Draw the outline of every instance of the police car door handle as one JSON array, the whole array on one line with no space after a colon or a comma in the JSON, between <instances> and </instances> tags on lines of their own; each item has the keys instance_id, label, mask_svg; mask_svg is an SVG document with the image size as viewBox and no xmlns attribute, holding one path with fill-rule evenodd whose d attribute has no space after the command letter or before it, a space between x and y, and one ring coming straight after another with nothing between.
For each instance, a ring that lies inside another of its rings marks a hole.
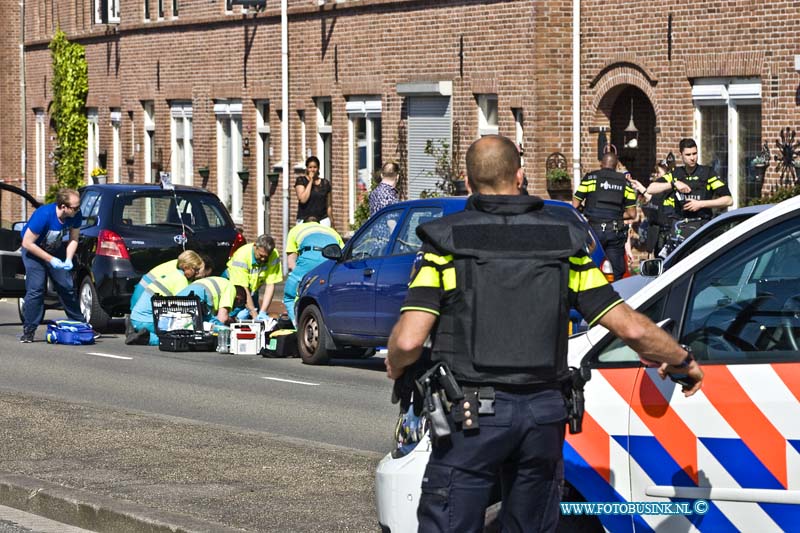
<instances>
[{"instance_id":1,"label":"police car door handle","mask_svg":"<svg viewBox=\"0 0 800 533\"><path fill-rule=\"evenodd\" d=\"M374 270L373 268L365 268L363 272L363 274L365 277L369 277L373 275L375 271Z\"/></svg>"}]
</instances>

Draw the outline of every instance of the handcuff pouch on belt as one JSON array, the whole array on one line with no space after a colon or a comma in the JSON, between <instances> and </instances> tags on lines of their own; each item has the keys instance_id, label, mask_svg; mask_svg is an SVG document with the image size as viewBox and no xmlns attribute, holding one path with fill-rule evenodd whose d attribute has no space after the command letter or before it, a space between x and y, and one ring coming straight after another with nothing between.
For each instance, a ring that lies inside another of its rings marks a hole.
<instances>
[{"instance_id":1,"label":"handcuff pouch on belt","mask_svg":"<svg viewBox=\"0 0 800 533\"><path fill-rule=\"evenodd\" d=\"M424 399L424 414L428 416L432 437L436 440L449 436L453 430L446 414L450 413L453 422L460 425L462 431L479 429L479 415L494 415L495 390L489 386L475 387L461 387L453 376L448 366L444 363L438 362L416 380L417 387L420 394Z\"/></svg>"},{"instance_id":2,"label":"handcuff pouch on belt","mask_svg":"<svg viewBox=\"0 0 800 533\"><path fill-rule=\"evenodd\" d=\"M569 370L569 375L563 383L563 390L567 406L569 429L570 434L577 434L582 432L582 422L584 414L584 385L591 377L591 373L590 368L583 366L579 369L571 366Z\"/></svg>"}]
</instances>

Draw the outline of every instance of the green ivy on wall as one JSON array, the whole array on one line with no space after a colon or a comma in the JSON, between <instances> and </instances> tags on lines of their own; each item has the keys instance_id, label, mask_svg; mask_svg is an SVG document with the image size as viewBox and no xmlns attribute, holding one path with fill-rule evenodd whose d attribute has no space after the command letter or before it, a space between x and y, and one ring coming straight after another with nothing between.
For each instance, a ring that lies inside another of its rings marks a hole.
<instances>
[{"instance_id":1,"label":"green ivy on wall","mask_svg":"<svg viewBox=\"0 0 800 533\"><path fill-rule=\"evenodd\" d=\"M84 184L84 156L87 146L87 133L86 100L88 92L88 68L85 56L85 50L82 45L70 42L63 31L58 29L49 45L51 51L53 70L52 85L53 97L50 112L55 128L57 139L54 155L56 183L49 190L46 198L48 202L53 201L57 190L61 188L77 188Z\"/></svg>"}]
</instances>

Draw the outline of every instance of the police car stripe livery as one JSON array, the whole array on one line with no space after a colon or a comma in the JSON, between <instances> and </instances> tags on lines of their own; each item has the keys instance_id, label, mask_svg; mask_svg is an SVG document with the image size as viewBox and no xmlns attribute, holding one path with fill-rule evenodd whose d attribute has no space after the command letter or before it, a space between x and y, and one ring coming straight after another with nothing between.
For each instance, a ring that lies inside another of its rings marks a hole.
<instances>
[{"instance_id":1,"label":"police car stripe livery","mask_svg":"<svg viewBox=\"0 0 800 533\"><path fill-rule=\"evenodd\" d=\"M588 402L581 435L568 435L565 450L566 478L590 501L630 501L632 497L662 501L665 496L674 501L710 499L708 513L683 516L604 516L600 519L609 531L689 531L692 527L704 531L792 531L800 521L800 363L760 365L705 365L706 378L704 388L690 399L684 398L669 380L661 380L654 369L625 368L595 370L585 395L599 401ZM629 418L617 416L627 410Z\"/></svg>"}]
</instances>

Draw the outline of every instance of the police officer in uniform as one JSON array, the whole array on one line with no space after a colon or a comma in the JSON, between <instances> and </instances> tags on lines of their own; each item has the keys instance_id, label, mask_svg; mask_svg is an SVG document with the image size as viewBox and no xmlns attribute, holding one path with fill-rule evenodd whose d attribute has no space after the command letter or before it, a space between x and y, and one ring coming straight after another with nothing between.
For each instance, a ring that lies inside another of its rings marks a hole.
<instances>
[{"instance_id":1,"label":"police officer in uniform","mask_svg":"<svg viewBox=\"0 0 800 533\"><path fill-rule=\"evenodd\" d=\"M436 440L424 477L418 513L420 531L481 531L493 484L500 476L503 490L502 523L503 531L554 531L558 522L560 493L563 476L562 448L567 415L560 383L567 373L568 309L574 304L588 321L606 326L646 358L662 362L661 373L687 373L698 382L683 392L688 396L700 389L703 373L690 353L650 321L624 304L586 254L586 229L578 220L563 220L538 197L519 194L523 176L517 151L510 139L500 136L486 136L473 143L466 155L469 188L472 193L465 211L421 225L417 231L423 243L402 312L388 342L387 377L397 380L420 358L423 346L430 333L432 363L445 362L466 397L446 415L453 430L449 438ZM487 399L478 406L465 401L469 398Z\"/></svg>"},{"instance_id":2,"label":"police officer in uniform","mask_svg":"<svg viewBox=\"0 0 800 533\"><path fill-rule=\"evenodd\" d=\"M591 172L584 176L573 198L573 207L578 208L583 207L582 211L597 234L601 245L612 266L615 280L621 279L625 271L625 245L627 238L626 222L636 219L636 193L624 175L616 170L618 162L617 155L611 151L603 155L601 169Z\"/></svg>"},{"instance_id":3,"label":"police officer in uniform","mask_svg":"<svg viewBox=\"0 0 800 533\"><path fill-rule=\"evenodd\" d=\"M698 150L696 142L690 138L683 138L678 145L684 166L675 168L672 172L660 177L648 186L647 192L654 195L662 193L668 193L663 202L663 210L670 222L682 218L698 219L696 223L686 228L683 236L686 237L713 217L713 208L723 208L732 205L732 196L726 183L716 175L711 167L697 164L698 158Z\"/></svg>"}]
</instances>

